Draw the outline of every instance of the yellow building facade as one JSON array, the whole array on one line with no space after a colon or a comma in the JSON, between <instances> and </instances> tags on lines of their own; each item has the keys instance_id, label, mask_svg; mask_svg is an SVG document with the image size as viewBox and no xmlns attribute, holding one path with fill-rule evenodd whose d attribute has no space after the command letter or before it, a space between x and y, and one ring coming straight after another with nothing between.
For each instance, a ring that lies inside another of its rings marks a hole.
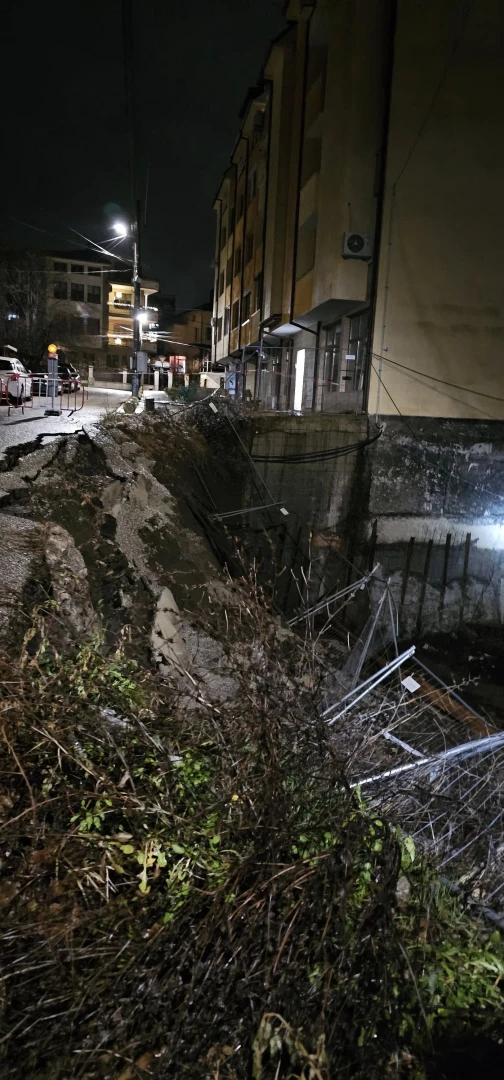
<instances>
[{"instance_id":1,"label":"yellow building facade","mask_svg":"<svg viewBox=\"0 0 504 1080\"><path fill-rule=\"evenodd\" d=\"M217 219L213 360L236 367L236 393L254 393L266 407L292 410L499 419L504 411L504 378L500 356L504 331L501 193L504 187L504 144L501 120L504 72L498 48L504 29L504 7L496 0L474 5L452 1L381 0L292 0L286 7L286 30L272 43L257 85L248 92L241 114L241 128L215 200Z\"/></svg>"},{"instance_id":2,"label":"yellow building facade","mask_svg":"<svg viewBox=\"0 0 504 1080\"><path fill-rule=\"evenodd\" d=\"M108 323L107 366L114 368L128 365L132 350L133 334L133 322L134 288L132 283L121 279L127 275L114 275L112 270L108 284ZM157 350L158 308L149 304L149 299L159 290L159 282L152 280L142 279L140 293L142 350L155 356Z\"/></svg>"}]
</instances>

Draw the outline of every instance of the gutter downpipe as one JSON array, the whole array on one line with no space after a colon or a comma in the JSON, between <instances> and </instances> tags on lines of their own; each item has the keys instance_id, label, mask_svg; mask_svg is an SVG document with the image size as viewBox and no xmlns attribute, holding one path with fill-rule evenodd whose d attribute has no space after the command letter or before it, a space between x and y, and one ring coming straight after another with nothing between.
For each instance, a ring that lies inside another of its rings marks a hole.
<instances>
[{"instance_id":1,"label":"gutter downpipe","mask_svg":"<svg viewBox=\"0 0 504 1080\"><path fill-rule=\"evenodd\" d=\"M372 347L374 335L380 265L382 260L381 248L386 189L386 185L388 150L395 55L395 42L397 26L398 10L397 0L391 0L387 34L388 46L385 87L385 102L380 150L381 154L381 162L376 213L375 233L373 247L372 277L370 295L370 314L367 345L367 359L362 397L362 405L363 411L367 411L369 404L369 395L372 358Z\"/></svg>"},{"instance_id":2,"label":"gutter downpipe","mask_svg":"<svg viewBox=\"0 0 504 1080\"><path fill-rule=\"evenodd\" d=\"M265 284L264 280L268 208L269 182L272 125L274 85L272 78L264 81L269 89L269 98L268 102L269 118L269 123L267 147L266 162L266 175L264 205L263 237L262 248L262 263L260 272L262 276L261 299L261 306L259 310L259 326L261 327L260 334L258 364L256 374L256 383L254 393L254 397L259 400L261 389L262 361L263 345L263 333L262 326L264 307L264 300ZM254 277L254 289L256 279Z\"/></svg>"}]
</instances>

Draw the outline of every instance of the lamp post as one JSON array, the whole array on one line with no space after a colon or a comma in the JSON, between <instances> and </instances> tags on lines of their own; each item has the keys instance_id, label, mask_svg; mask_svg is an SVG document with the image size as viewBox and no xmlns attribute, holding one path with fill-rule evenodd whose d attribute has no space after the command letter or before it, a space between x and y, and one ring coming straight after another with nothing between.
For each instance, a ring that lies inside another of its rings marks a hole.
<instances>
[{"instance_id":1,"label":"lamp post","mask_svg":"<svg viewBox=\"0 0 504 1080\"><path fill-rule=\"evenodd\" d=\"M133 249L133 341L132 368L132 396L138 397L139 386L138 357L141 347L141 325L142 319L141 310L141 295L139 269L140 254L139 247L139 233L140 203L137 199L135 206L135 217L130 227L129 233L132 237ZM117 223L114 227L115 232L122 237L128 236L128 227L122 223Z\"/></svg>"}]
</instances>

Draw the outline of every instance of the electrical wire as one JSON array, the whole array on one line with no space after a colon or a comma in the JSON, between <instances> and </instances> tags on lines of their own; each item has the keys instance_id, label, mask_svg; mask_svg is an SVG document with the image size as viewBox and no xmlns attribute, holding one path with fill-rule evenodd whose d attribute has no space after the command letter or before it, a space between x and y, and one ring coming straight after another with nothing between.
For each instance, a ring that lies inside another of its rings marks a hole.
<instances>
[{"instance_id":1,"label":"electrical wire","mask_svg":"<svg viewBox=\"0 0 504 1080\"><path fill-rule=\"evenodd\" d=\"M355 453L376 442L382 433L382 428L378 433L368 439L341 447L336 447L331 449L297 454L281 455L263 455L255 454L251 455L253 461L258 462L295 464L300 463L320 462L346 456L350 454Z\"/></svg>"},{"instance_id":2,"label":"electrical wire","mask_svg":"<svg viewBox=\"0 0 504 1080\"><path fill-rule=\"evenodd\" d=\"M484 397L499 402L504 402L504 398L483 392L444 380L412 368L397 361L393 360L378 353L372 353L376 359L385 361L406 371L422 377L462 391Z\"/></svg>"},{"instance_id":3,"label":"electrical wire","mask_svg":"<svg viewBox=\"0 0 504 1080\"><path fill-rule=\"evenodd\" d=\"M416 148L427 126L443 87L453 60L461 42L471 7L471 0L469 0L463 13L458 31L454 35L450 52L423 120L419 128L408 153L405 158L393 185L394 191L401 179L410 162Z\"/></svg>"},{"instance_id":4,"label":"electrical wire","mask_svg":"<svg viewBox=\"0 0 504 1080\"><path fill-rule=\"evenodd\" d=\"M414 440L421 446L424 446L424 442L416 433L400 410L385 384L382 377L376 369L373 363L371 365L385 392L391 401L401 420ZM504 496L489 489L478 485L459 475L458 480L479 493L483 492L490 495L495 499L503 500ZM451 480L454 479L453 474L437 462L435 466ZM419 461L421 460L418 455L416 455Z\"/></svg>"}]
</instances>

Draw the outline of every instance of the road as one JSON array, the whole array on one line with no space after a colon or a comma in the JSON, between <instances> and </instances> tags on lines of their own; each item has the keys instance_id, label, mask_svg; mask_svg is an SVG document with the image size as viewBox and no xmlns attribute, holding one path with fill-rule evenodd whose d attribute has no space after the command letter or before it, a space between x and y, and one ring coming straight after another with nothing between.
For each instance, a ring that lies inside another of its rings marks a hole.
<instances>
[{"instance_id":1,"label":"road","mask_svg":"<svg viewBox=\"0 0 504 1080\"><path fill-rule=\"evenodd\" d=\"M40 436L44 443L62 434L74 434L94 423L107 412L114 410L131 396L130 391L103 389L95 387L86 390L86 399L82 408L73 412L62 412L60 416L45 416L45 410L51 403L42 399L42 406L38 408L39 398L33 407L26 406L23 413L21 409L11 409L9 417L7 407L0 407L0 454L9 447L33 441Z\"/></svg>"}]
</instances>

